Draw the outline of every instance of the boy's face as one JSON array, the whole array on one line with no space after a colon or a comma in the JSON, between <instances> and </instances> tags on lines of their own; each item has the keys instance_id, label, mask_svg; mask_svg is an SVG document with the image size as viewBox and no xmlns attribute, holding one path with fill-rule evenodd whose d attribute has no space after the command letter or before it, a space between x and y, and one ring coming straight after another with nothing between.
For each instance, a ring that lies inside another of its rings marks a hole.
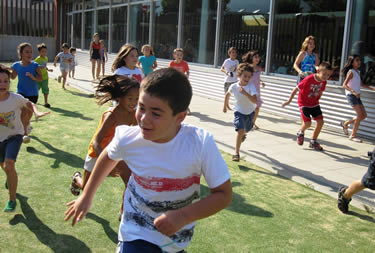
<instances>
[{"instance_id":1,"label":"boy's face","mask_svg":"<svg viewBox=\"0 0 375 253\"><path fill-rule=\"evenodd\" d=\"M64 53L68 53L69 49L68 47L63 47L62 49Z\"/></svg>"},{"instance_id":2,"label":"boy's face","mask_svg":"<svg viewBox=\"0 0 375 253\"><path fill-rule=\"evenodd\" d=\"M319 70L317 75L320 80L324 81L328 80L331 75L333 71L331 70L327 70L329 69L319 67Z\"/></svg>"},{"instance_id":3,"label":"boy's face","mask_svg":"<svg viewBox=\"0 0 375 253\"><path fill-rule=\"evenodd\" d=\"M228 55L232 60L236 59L237 55L237 51L235 50L231 50L228 54Z\"/></svg>"},{"instance_id":4,"label":"boy's face","mask_svg":"<svg viewBox=\"0 0 375 253\"><path fill-rule=\"evenodd\" d=\"M41 57L45 57L47 54L47 49L46 48L42 48L39 52L39 53Z\"/></svg>"},{"instance_id":5,"label":"boy's face","mask_svg":"<svg viewBox=\"0 0 375 253\"><path fill-rule=\"evenodd\" d=\"M175 55L175 59L178 61L182 61L183 59L183 54L184 56L183 52L179 51L178 51L173 55Z\"/></svg>"},{"instance_id":6,"label":"boy's face","mask_svg":"<svg viewBox=\"0 0 375 253\"><path fill-rule=\"evenodd\" d=\"M180 127L181 123L184 119L186 115L186 112L181 112L175 115L173 115L172 109L167 102L157 97L149 95L149 94L141 89L140 92L138 106L136 112L136 118L139 126L140 126L142 135L144 139L154 142L159 143L165 143L173 139L176 135Z\"/></svg>"},{"instance_id":7,"label":"boy's face","mask_svg":"<svg viewBox=\"0 0 375 253\"><path fill-rule=\"evenodd\" d=\"M8 75L5 73L0 73L0 94L8 93L9 89L10 84Z\"/></svg>"},{"instance_id":8,"label":"boy's face","mask_svg":"<svg viewBox=\"0 0 375 253\"><path fill-rule=\"evenodd\" d=\"M249 82L252 76L252 72L246 71L245 71L239 76L240 82L240 84L243 85L247 85Z\"/></svg>"},{"instance_id":9,"label":"boy's face","mask_svg":"<svg viewBox=\"0 0 375 253\"><path fill-rule=\"evenodd\" d=\"M76 51L72 51L71 54L74 55L76 54Z\"/></svg>"}]
</instances>

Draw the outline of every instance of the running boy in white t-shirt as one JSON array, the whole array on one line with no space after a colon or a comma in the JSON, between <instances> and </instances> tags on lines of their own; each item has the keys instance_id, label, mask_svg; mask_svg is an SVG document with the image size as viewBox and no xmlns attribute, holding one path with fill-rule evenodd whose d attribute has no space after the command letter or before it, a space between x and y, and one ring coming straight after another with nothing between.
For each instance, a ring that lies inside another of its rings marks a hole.
<instances>
[{"instance_id":1,"label":"running boy in white t-shirt","mask_svg":"<svg viewBox=\"0 0 375 253\"><path fill-rule=\"evenodd\" d=\"M225 73L224 86L224 93L227 93L228 89L230 85L238 81L237 78L236 71L238 64L239 66L239 61L235 58L237 58L237 49L234 47L230 47L228 50L228 54L229 58L226 59L222 65L221 70L221 71Z\"/></svg>"},{"instance_id":2,"label":"running boy in white t-shirt","mask_svg":"<svg viewBox=\"0 0 375 253\"><path fill-rule=\"evenodd\" d=\"M227 109L232 110L229 106L229 99L231 95L234 95L235 100L234 109L234 125L237 132L236 140L235 153L232 157L232 161L240 161L240 149L241 143L246 139L246 133L252 129L256 106L257 106L257 93L256 88L254 84L250 82L250 80L253 74L253 69L249 63L241 63L237 69L237 74L240 80L230 86L225 96L223 112L226 113Z\"/></svg>"},{"instance_id":3,"label":"running boy in white t-shirt","mask_svg":"<svg viewBox=\"0 0 375 253\"><path fill-rule=\"evenodd\" d=\"M124 199L124 213L122 217L119 232L119 252L178 252L187 247L192 238L196 220L208 217L228 206L232 198L232 189L228 169L211 135L204 130L190 125L183 124L192 95L192 88L186 76L175 69L170 68L158 70L149 74L142 82L136 116L139 126L119 126L112 141L99 157L83 193L77 200L67 203L70 207L66 213L65 221L73 216L72 225L81 220L87 213L91 205L94 194L103 180L115 166L119 160L125 160L132 172L127 187ZM200 200L200 178L203 174L212 194Z\"/></svg>"}]
</instances>

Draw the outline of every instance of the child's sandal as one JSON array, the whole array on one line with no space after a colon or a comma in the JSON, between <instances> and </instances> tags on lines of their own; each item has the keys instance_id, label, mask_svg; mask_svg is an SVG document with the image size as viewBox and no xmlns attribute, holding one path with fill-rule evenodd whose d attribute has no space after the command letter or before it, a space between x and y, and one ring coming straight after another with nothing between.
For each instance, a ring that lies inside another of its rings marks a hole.
<instances>
[{"instance_id":1,"label":"child's sandal","mask_svg":"<svg viewBox=\"0 0 375 253\"><path fill-rule=\"evenodd\" d=\"M340 125L342 128L345 135L349 135L348 128L349 127L345 126L345 121L341 121L340 124Z\"/></svg>"},{"instance_id":2,"label":"child's sandal","mask_svg":"<svg viewBox=\"0 0 375 253\"><path fill-rule=\"evenodd\" d=\"M73 195L77 196L79 195L81 190L77 183L76 184L76 179L77 177L81 177L81 173L78 171L74 172L74 173L72 177L72 181L71 185L70 190Z\"/></svg>"},{"instance_id":3,"label":"child's sandal","mask_svg":"<svg viewBox=\"0 0 375 253\"><path fill-rule=\"evenodd\" d=\"M238 162L240 159L240 155L238 154L232 156L232 161L234 161Z\"/></svg>"}]
</instances>

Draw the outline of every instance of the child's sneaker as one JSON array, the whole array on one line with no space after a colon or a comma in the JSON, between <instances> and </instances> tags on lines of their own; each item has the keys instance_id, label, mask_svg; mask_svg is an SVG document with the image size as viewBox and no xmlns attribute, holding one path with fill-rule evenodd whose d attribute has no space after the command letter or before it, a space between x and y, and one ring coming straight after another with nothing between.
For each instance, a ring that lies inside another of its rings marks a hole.
<instances>
[{"instance_id":1,"label":"child's sneaker","mask_svg":"<svg viewBox=\"0 0 375 253\"><path fill-rule=\"evenodd\" d=\"M348 212L348 206L351 200L350 198L349 200L344 197L345 190L349 187L343 186L339 188L338 195L338 203L337 201L338 208L341 212L346 213Z\"/></svg>"},{"instance_id":2,"label":"child's sneaker","mask_svg":"<svg viewBox=\"0 0 375 253\"><path fill-rule=\"evenodd\" d=\"M315 140L311 140L309 146L309 147L314 149L318 151L323 151L323 147L321 147L319 143Z\"/></svg>"},{"instance_id":3,"label":"child's sneaker","mask_svg":"<svg viewBox=\"0 0 375 253\"><path fill-rule=\"evenodd\" d=\"M6 207L4 208L4 212L13 212L15 209L17 204L16 201L9 200L7 203Z\"/></svg>"},{"instance_id":4,"label":"child's sneaker","mask_svg":"<svg viewBox=\"0 0 375 253\"><path fill-rule=\"evenodd\" d=\"M304 141L304 133L300 131L297 133L297 144L299 145L303 145Z\"/></svg>"}]
</instances>

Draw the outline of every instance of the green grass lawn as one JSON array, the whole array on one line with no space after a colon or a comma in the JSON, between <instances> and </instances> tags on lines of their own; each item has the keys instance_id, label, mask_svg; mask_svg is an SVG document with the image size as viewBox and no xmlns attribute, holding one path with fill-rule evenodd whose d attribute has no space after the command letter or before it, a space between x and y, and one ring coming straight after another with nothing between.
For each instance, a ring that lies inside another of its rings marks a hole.
<instances>
[{"instance_id":1,"label":"green grass lawn","mask_svg":"<svg viewBox=\"0 0 375 253\"><path fill-rule=\"evenodd\" d=\"M18 198L18 205L15 213L5 213L0 210L0 252L114 252L117 243L118 217L123 186L120 178L108 178L98 190L91 211L83 221L72 229L70 223L63 221L66 203L73 199L69 189L72 172L82 169L89 142L96 128L101 114L107 107L97 107L93 98L69 87L67 91L63 91L55 80L50 80L50 99L51 109L46 109L39 104L40 111L50 110L52 114L32 123L31 143L22 146L16 165L19 177ZM374 252L375 240L375 215L351 207L351 215L343 215L337 210L335 199L286 179L279 177L252 164L244 162L232 163L229 155L223 154L232 174L233 194L233 201L230 207L216 215L198 222L192 242L186 251L191 252L368 252ZM4 188L5 174L0 173L0 207L4 208L9 193ZM203 196L209 193L208 189L203 183L201 188ZM41 95L38 102L44 102ZM13 88L17 82L12 81Z\"/></svg>"}]
</instances>

